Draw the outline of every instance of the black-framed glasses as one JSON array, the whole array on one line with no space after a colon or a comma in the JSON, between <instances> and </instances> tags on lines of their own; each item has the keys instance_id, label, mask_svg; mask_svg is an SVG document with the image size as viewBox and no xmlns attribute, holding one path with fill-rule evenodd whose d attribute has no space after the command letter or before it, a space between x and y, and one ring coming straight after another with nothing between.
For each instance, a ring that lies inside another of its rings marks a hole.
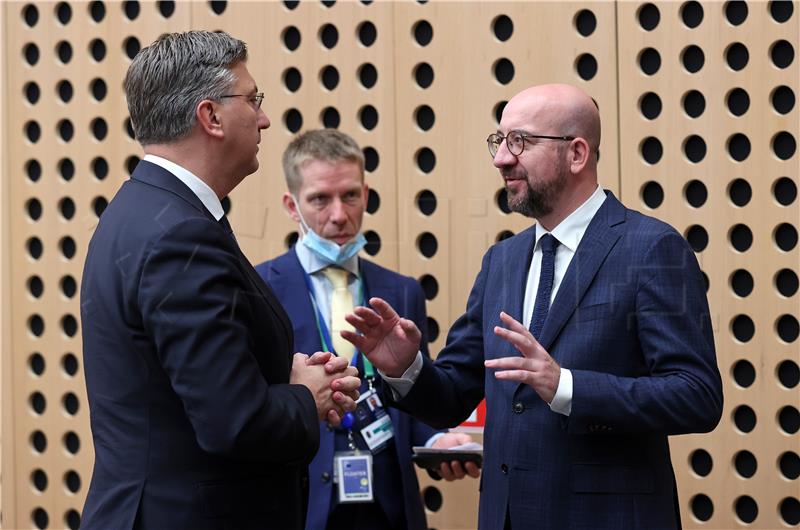
<instances>
[{"instance_id":1,"label":"black-framed glasses","mask_svg":"<svg viewBox=\"0 0 800 530\"><path fill-rule=\"evenodd\" d=\"M264 98L265 97L263 92L259 92L251 95L249 94L234 94L224 95L220 98L243 97L248 98L250 102L254 104L255 108L260 108Z\"/></svg>"},{"instance_id":2,"label":"black-framed glasses","mask_svg":"<svg viewBox=\"0 0 800 530\"><path fill-rule=\"evenodd\" d=\"M572 136L563 136L543 135L529 134L518 131L511 131L505 136L498 133L490 134L487 139L487 143L490 154L494 158L501 144L505 140L509 151L512 155L517 156L521 155L524 150L525 140L530 139L544 139L566 141L571 141L576 138Z\"/></svg>"}]
</instances>

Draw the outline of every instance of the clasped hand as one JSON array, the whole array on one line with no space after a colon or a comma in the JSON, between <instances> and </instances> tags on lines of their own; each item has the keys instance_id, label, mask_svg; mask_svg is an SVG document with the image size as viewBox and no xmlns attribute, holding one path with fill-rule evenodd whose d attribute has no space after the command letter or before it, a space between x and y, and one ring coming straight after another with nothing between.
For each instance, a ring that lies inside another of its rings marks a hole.
<instances>
[{"instance_id":1,"label":"clasped hand","mask_svg":"<svg viewBox=\"0 0 800 530\"><path fill-rule=\"evenodd\" d=\"M329 352L317 352L310 356L302 353L295 353L290 378L290 383L304 385L309 389L314 397L319 419L326 420L333 426L338 426L345 412L355 410L359 392L360 382L357 369L350 365L346 358L334 356Z\"/></svg>"}]
</instances>

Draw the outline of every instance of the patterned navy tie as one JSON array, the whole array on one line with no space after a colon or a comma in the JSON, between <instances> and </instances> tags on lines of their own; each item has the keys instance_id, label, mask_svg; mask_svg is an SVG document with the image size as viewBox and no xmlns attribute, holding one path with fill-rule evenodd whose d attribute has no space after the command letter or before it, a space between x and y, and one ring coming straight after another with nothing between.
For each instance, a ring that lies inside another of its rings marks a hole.
<instances>
[{"instance_id":1,"label":"patterned navy tie","mask_svg":"<svg viewBox=\"0 0 800 530\"><path fill-rule=\"evenodd\" d=\"M538 340L548 314L553 284L555 263L555 254L559 241L549 233L544 235L540 239L540 244L542 252L542 257L539 275L539 281L534 308L529 329L534 337Z\"/></svg>"}]
</instances>

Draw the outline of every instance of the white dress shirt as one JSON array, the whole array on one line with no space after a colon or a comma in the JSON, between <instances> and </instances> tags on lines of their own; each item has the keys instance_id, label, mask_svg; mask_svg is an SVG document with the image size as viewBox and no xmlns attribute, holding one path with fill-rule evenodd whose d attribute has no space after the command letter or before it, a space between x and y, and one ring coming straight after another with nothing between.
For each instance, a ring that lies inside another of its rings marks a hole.
<instances>
[{"instance_id":1,"label":"white dress shirt","mask_svg":"<svg viewBox=\"0 0 800 530\"><path fill-rule=\"evenodd\" d=\"M198 177L180 165L158 156L150 154L146 154L143 160L159 166L171 173L188 187L200 200L206 208L214 217L218 222L224 214L224 210L219 199L214 191L203 181Z\"/></svg>"},{"instance_id":2,"label":"white dress shirt","mask_svg":"<svg viewBox=\"0 0 800 530\"><path fill-rule=\"evenodd\" d=\"M599 185L591 196L550 232L560 243L556 250L554 276L550 303L554 301L558 290L571 261L588 226L606 199L605 191ZM523 309L523 324L529 329L537 293L542 257L540 238L548 232L538 223L535 227L535 245L525 290ZM568 416L571 411L571 402L573 393L572 374L568 369L562 367L557 391L550 405L551 410ZM396 397L406 396L416 380L423 365L421 354L418 354L413 363L400 378L383 377L392 388Z\"/></svg>"}]
</instances>

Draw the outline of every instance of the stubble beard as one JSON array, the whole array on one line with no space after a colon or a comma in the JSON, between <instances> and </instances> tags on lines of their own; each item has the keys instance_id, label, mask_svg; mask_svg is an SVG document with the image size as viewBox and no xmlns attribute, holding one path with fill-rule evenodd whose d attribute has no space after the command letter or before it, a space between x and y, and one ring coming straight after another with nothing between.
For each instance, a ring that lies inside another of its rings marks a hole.
<instances>
[{"instance_id":1,"label":"stubble beard","mask_svg":"<svg viewBox=\"0 0 800 530\"><path fill-rule=\"evenodd\" d=\"M528 217L539 219L552 213L559 197L567 185L567 172L563 163L559 162L555 178L546 182L538 181L533 186L526 170L522 176L527 184L523 192L516 192L508 187L508 205L510 210Z\"/></svg>"}]
</instances>

